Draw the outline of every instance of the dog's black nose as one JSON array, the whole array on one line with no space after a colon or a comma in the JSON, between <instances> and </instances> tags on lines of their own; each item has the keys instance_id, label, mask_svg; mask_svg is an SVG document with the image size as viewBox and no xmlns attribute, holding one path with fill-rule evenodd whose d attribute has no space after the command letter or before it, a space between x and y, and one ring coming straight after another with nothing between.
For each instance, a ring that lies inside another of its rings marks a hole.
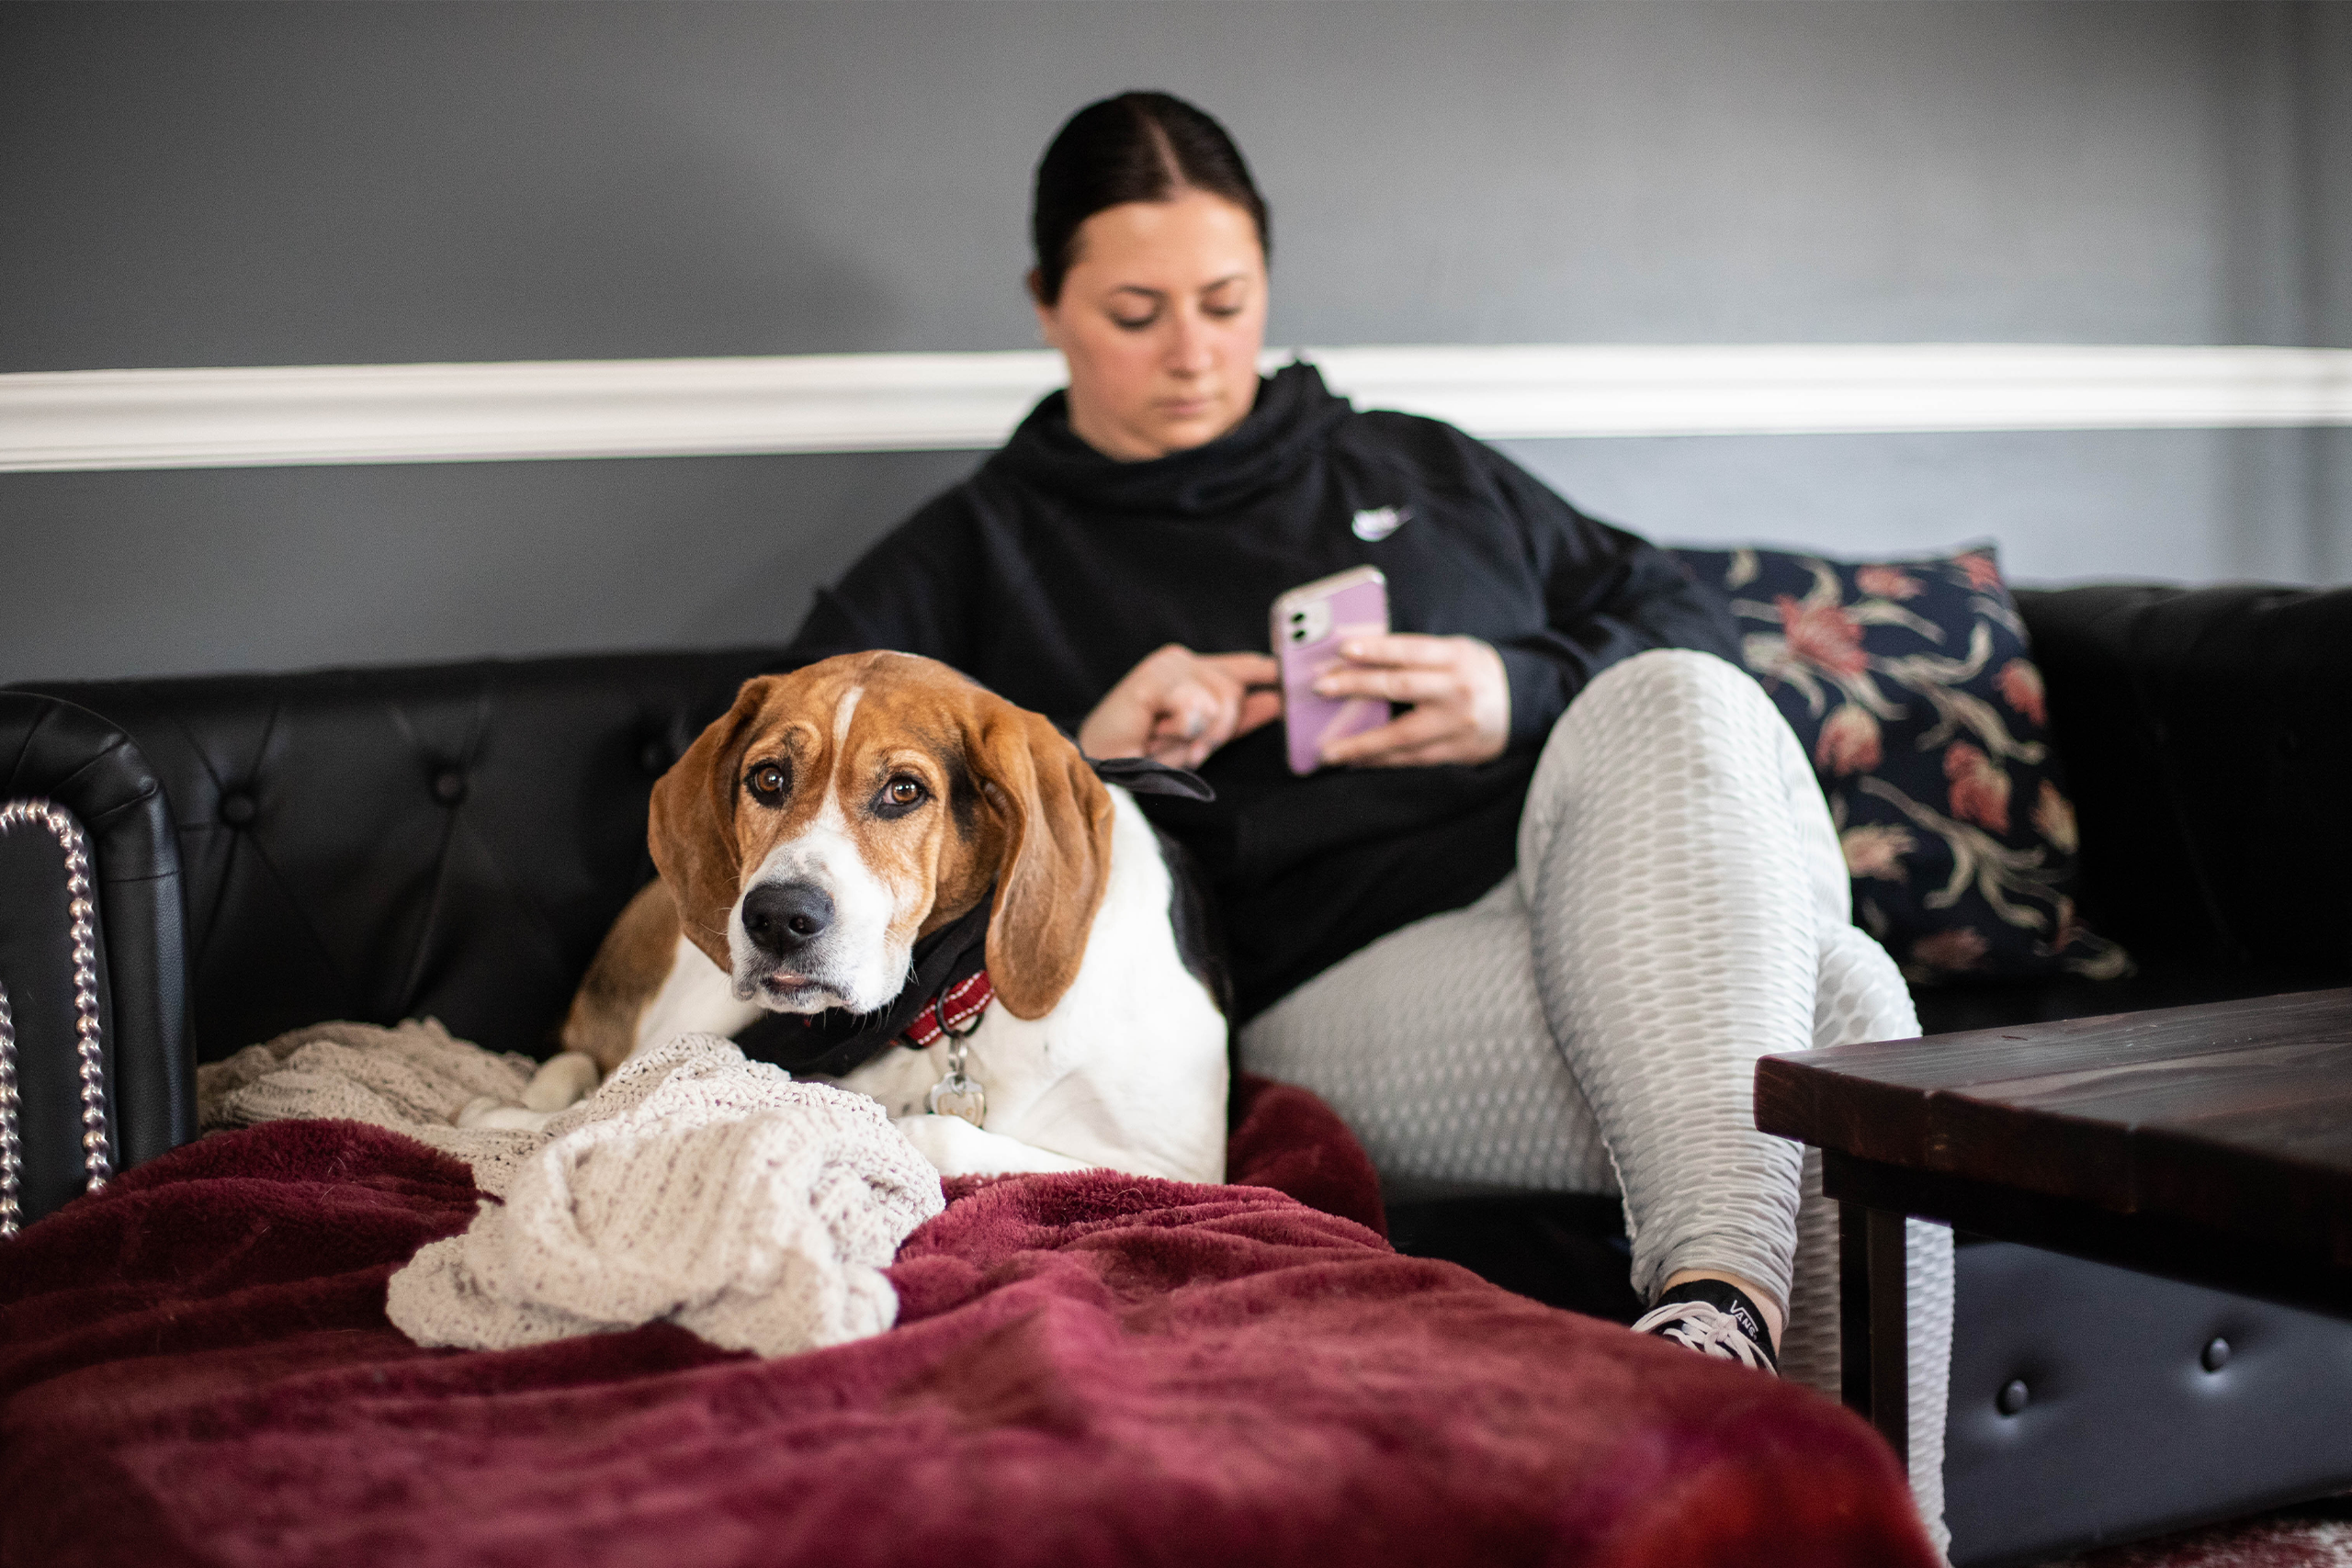
<instances>
[{"instance_id":1,"label":"dog's black nose","mask_svg":"<svg viewBox=\"0 0 2352 1568\"><path fill-rule=\"evenodd\" d=\"M746 934L760 951L779 961L797 952L829 928L834 918L834 906L828 893L809 882L766 883L752 889L743 899L742 919Z\"/></svg>"}]
</instances>

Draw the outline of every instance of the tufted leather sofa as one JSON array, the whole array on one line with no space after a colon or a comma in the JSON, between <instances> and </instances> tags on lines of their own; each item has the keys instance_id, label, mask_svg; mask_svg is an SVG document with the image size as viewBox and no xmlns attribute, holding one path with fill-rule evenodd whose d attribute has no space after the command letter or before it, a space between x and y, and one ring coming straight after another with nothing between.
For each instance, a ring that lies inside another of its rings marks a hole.
<instances>
[{"instance_id":1,"label":"tufted leather sofa","mask_svg":"<svg viewBox=\"0 0 2352 1568\"><path fill-rule=\"evenodd\" d=\"M48 801L81 829L93 870L74 894L56 832L0 826L0 976L14 1002L22 1214L37 1219L90 1179L87 1077L103 1107L105 1156L125 1168L191 1136L191 1066L318 1019L432 1016L485 1046L541 1054L596 943L626 899L651 874L642 828L650 785L774 650L752 649L41 686L0 692L0 798ZM2352 592L2109 586L2020 594L2077 805L2090 918L2141 958L2139 976L1921 993L1929 1032L2352 982L2352 817L2341 808L2352 766ZM2352 1398L2352 1325L2004 1244L1962 1247L1946 1478L1956 1562L2009 1562L2352 1485L2352 1439L2335 1416ZM1512 1287L1601 1313L1629 1305L1608 1202L1430 1206L1395 1216L1402 1245L1464 1260ZM94 938L76 987L75 896ZM2232 1347L2222 1371L2203 1368L2215 1337ZM1999 1392L2019 1381L2030 1397L2008 1409ZM98 1021L96 1074L83 1021Z\"/></svg>"}]
</instances>

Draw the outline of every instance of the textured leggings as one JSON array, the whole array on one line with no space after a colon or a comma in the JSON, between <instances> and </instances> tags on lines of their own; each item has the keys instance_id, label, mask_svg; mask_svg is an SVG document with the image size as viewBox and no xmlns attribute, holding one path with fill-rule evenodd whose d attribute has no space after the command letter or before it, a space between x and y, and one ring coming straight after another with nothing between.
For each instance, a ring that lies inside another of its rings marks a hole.
<instances>
[{"instance_id":1,"label":"textured leggings","mask_svg":"<svg viewBox=\"0 0 2352 1568\"><path fill-rule=\"evenodd\" d=\"M1836 1213L1819 1195L1817 1157L1753 1127L1753 1066L1758 1055L1858 1040L1912 1037L1918 1027L1904 982L1885 952L1851 924L1848 876L1818 784L1793 735L1752 678L1709 654L1659 649L1613 665L1581 693L1550 734L1521 815L1516 872L1476 904L1394 931L1295 991L1243 1030L1240 1055L1247 1069L1315 1089L1357 1131L1393 1197L1511 1192L1622 1193L1637 1292L1647 1301L1679 1269L1730 1272L1759 1283L1789 1305L1782 1373L1835 1395L1838 1381ZM1949 1231L1910 1226L1912 1482L1923 1514L1941 1540L1940 1464L1952 1295Z\"/></svg>"}]
</instances>

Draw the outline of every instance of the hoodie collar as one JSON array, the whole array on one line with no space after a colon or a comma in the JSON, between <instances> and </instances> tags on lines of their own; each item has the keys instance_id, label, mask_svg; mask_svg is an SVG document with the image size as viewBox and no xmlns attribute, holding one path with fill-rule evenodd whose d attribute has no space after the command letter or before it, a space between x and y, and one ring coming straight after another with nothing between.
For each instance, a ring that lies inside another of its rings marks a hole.
<instances>
[{"instance_id":1,"label":"hoodie collar","mask_svg":"<svg viewBox=\"0 0 2352 1568\"><path fill-rule=\"evenodd\" d=\"M1023 481L1091 509L1204 517L1230 512L1283 482L1316 455L1328 430L1352 412L1347 401L1328 391L1314 366L1296 361L1261 381L1252 411L1233 430L1208 444L1154 459L1126 463L1107 457L1086 445L1069 427L1066 391L1056 391L1036 405L989 464Z\"/></svg>"}]
</instances>

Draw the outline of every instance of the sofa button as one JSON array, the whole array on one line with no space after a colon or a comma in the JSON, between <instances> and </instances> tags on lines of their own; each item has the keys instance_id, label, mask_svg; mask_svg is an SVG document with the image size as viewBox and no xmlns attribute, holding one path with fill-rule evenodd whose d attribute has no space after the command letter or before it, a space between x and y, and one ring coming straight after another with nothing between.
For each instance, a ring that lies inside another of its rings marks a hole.
<instances>
[{"instance_id":1,"label":"sofa button","mask_svg":"<svg viewBox=\"0 0 2352 1568\"><path fill-rule=\"evenodd\" d=\"M219 815L223 821L233 827L242 827L250 823L257 814L257 805L251 794L243 790L233 790L224 795L220 801Z\"/></svg>"},{"instance_id":2,"label":"sofa button","mask_svg":"<svg viewBox=\"0 0 2352 1568\"><path fill-rule=\"evenodd\" d=\"M467 792L467 781L463 773L454 769L442 772L433 781L432 791L435 798L446 806L455 806L464 799Z\"/></svg>"},{"instance_id":3,"label":"sofa button","mask_svg":"<svg viewBox=\"0 0 2352 1568\"><path fill-rule=\"evenodd\" d=\"M2211 1339L2203 1348L2200 1357L2200 1363L2209 1373L2221 1371L2227 1364L2232 1355L2232 1348L2226 1339L2217 1336Z\"/></svg>"},{"instance_id":4,"label":"sofa button","mask_svg":"<svg viewBox=\"0 0 2352 1568\"><path fill-rule=\"evenodd\" d=\"M2030 1398L2030 1390L2023 1379L2012 1379L2001 1388L1996 1397L1996 1408L2003 1416L2014 1416L2026 1407Z\"/></svg>"},{"instance_id":5,"label":"sofa button","mask_svg":"<svg viewBox=\"0 0 2352 1568\"><path fill-rule=\"evenodd\" d=\"M638 759L641 769L649 776L658 778L668 771L674 760L667 744L660 739L648 739L641 747Z\"/></svg>"}]
</instances>

